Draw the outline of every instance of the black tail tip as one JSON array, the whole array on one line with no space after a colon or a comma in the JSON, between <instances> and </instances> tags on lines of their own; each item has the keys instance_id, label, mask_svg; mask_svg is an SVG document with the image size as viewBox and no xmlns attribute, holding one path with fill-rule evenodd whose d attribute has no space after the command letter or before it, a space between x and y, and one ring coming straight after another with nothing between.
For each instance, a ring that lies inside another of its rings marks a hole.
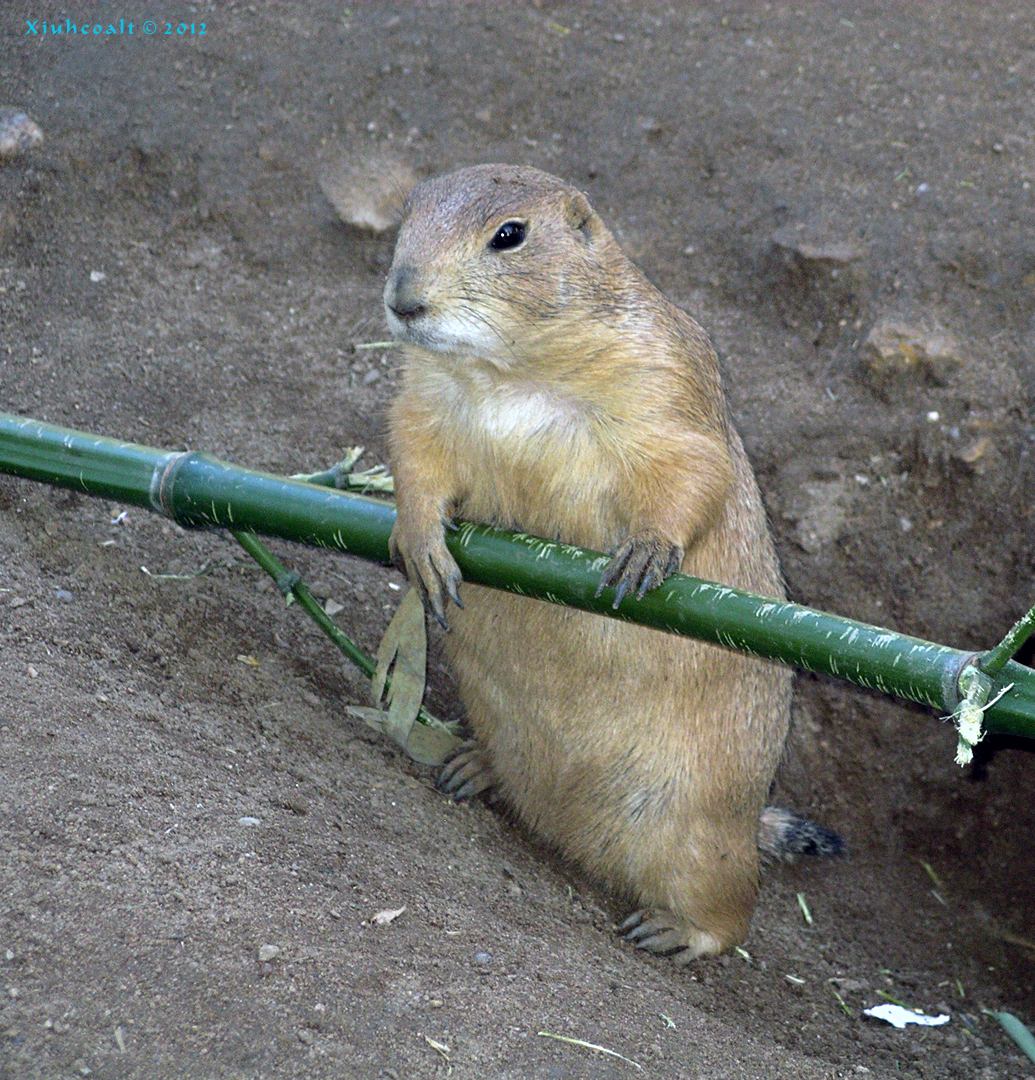
<instances>
[{"instance_id":1,"label":"black tail tip","mask_svg":"<svg viewBox=\"0 0 1035 1080\"><path fill-rule=\"evenodd\" d=\"M792 858L798 855L809 855L823 857L841 857L847 854L847 844L840 835L788 810L776 807L766 807L761 815L759 835L759 847L763 852L783 858Z\"/></svg>"}]
</instances>

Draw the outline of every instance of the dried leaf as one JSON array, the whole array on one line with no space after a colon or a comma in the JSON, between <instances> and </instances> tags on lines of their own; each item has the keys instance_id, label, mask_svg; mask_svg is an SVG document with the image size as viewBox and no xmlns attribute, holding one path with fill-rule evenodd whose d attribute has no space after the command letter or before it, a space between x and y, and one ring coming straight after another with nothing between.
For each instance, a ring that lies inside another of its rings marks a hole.
<instances>
[{"instance_id":1,"label":"dried leaf","mask_svg":"<svg viewBox=\"0 0 1035 1080\"><path fill-rule=\"evenodd\" d=\"M441 765L456 753L463 740L444 727L435 727L417 723L411 729L404 748L410 757L421 764L432 765Z\"/></svg>"},{"instance_id":2,"label":"dried leaf","mask_svg":"<svg viewBox=\"0 0 1035 1080\"><path fill-rule=\"evenodd\" d=\"M444 726L432 726L421 723L414 723L403 743L397 743L413 760L426 765L441 765L456 752L463 741ZM345 712L363 721L371 729L396 741L389 729L390 725L388 713L376 707L346 706Z\"/></svg>"},{"instance_id":3,"label":"dried leaf","mask_svg":"<svg viewBox=\"0 0 1035 1080\"><path fill-rule=\"evenodd\" d=\"M536 1036L551 1038L571 1045L586 1048L610 1056L617 1058L630 1064L640 1071L644 1071L641 1064L609 1048L583 1040L544 1031L539 1031Z\"/></svg>"},{"instance_id":4,"label":"dried leaf","mask_svg":"<svg viewBox=\"0 0 1035 1080\"><path fill-rule=\"evenodd\" d=\"M389 708L349 706L346 711L393 741L414 760L427 765L442 765L459 747L461 740L446 727L431 726L416 722L425 690L427 644L424 609L417 593L410 589L401 602L380 644L375 673L372 680L372 693L377 702L383 701Z\"/></svg>"},{"instance_id":5,"label":"dried leaf","mask_svg":"<svg viewBox=\"0 0 1035 1080\"><path fill-rule=\"evenodd\" d=\"M391 721L407 732L417 717L425 689L427 642L424 609L416 590L407 591L387 629L378 649L376 670L371 683L375 701L388 703ZM391 672L391 685L385 690Z\"/></svg>"},{"instance_id":6,"label":"dried leaf","mask_svg":"<svg viewBox=\"0 0 1035 1080\"><path fill-rule=\"evenodd\" d=\"M357 706L345 706L345 712L350 715L362 720L369 727L382 735L386 734L387 713L378 708Z\"/></svg>"},{"instance_id":7,"label":"dried leaf","mask_svg":"<svg viewBox=\"0 0 1035 1080\"><path fill-rule=\"evenodd\" d=\"M988 450L991 444L991 440L987 437L982 437L974 442L964 449L959 452L956 456L966 464L974 464L983 457Z\"/></svg>"},{"instance_id":8,"label":"dried leaf","mask_svg":"<svg viewBox=\"0 0 1035 1080\"><path fill-rule=\"evenodd\" d=\"M396 909L386 909L378 912L372 917L371 922L377 925L389 925L406 910L406 905Z\"/></svg>"}]
</instances>

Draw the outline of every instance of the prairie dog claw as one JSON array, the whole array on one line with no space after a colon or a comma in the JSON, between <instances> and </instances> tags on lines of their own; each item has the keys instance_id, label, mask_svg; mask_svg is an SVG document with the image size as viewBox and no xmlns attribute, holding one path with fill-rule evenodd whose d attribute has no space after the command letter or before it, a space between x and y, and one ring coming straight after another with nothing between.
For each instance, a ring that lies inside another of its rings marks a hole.
<instances>
[{"instance_id":1,"label":"prairie dog claw","mask_svg":"<svg viewBox=\"0 0 1035 1080\"><path fill-rule=\"evenodd\" d=\"M679 569L683 556L683 549L659 537L640 534L629 537L619 546L603 573L595 595L599 597L604 588L614 585L617 589L612 607L617 609L626 594L634 591L639 600L650 590L657 587L672 573Z\"/></svg>"},{"instance_id":2,"label":"prairie dog claw","mask_svg":"<svg viewBox=\"0 0 1035 1080\"><path fill-rule=\"evenodd\" d=\"M406 529L401 528L397 519L389 541L393 560L420 595L426 610L430 610L442 627L448 629L445 613L446 601L451 600L459 609L463 607L458 588L463 578L459 568L445 544L444 526L437 534L423 534L412 541Z\"/></svg>"}]
</instances>

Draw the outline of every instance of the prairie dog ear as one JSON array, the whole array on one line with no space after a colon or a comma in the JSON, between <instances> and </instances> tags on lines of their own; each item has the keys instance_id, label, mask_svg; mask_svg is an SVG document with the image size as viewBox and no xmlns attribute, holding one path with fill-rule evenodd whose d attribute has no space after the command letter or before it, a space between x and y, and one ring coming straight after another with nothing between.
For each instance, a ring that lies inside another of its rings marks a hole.
<instances>
[{"instance_id":1,"label":"prairie dog ear","mask_svg":"<svg viewBox=\"0 0 1035 1080\"><path fill-rule=\"evenodd\" d=\"M591 206L586 196L580 191L574 191L570 194L567 210L567 215L569 223L576 232L580 233L585 243L590 246L594 246L602 232L602 223Z\"/></svg>"}]
</instances>

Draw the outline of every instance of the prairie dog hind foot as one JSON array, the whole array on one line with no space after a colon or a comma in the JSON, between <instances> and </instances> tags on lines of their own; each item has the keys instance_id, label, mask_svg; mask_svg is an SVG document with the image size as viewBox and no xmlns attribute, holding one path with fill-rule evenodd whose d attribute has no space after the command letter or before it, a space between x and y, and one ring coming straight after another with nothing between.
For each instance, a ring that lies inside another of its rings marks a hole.
<instances>
[{"instance_id":1,"label":"prairie dog hind foot","mask_svg":"<svg viewBox=\"0 0 1035 1080\"><path fill-rule=\"evenodd\" d=\"M634 944L637 948L670 958L676 965L685 966L701 956L717 955L730 946L707 931L665 909L647 909L636 911L620 924L618 931L628 941Z\"/></svg>"},{"instance_id":2,"label":"prairie dog hind foot","mask_svg":"<svg viewBox=\"0 0 1035 1080\"><path fill-rule=\"evenodd\" d=\"M436 784L436 789L452 796L454 803L473 797L494 787L497 782L485 752L473 742L467 742L461 748L445 765Z\"/></svg>"}]
</instances>

